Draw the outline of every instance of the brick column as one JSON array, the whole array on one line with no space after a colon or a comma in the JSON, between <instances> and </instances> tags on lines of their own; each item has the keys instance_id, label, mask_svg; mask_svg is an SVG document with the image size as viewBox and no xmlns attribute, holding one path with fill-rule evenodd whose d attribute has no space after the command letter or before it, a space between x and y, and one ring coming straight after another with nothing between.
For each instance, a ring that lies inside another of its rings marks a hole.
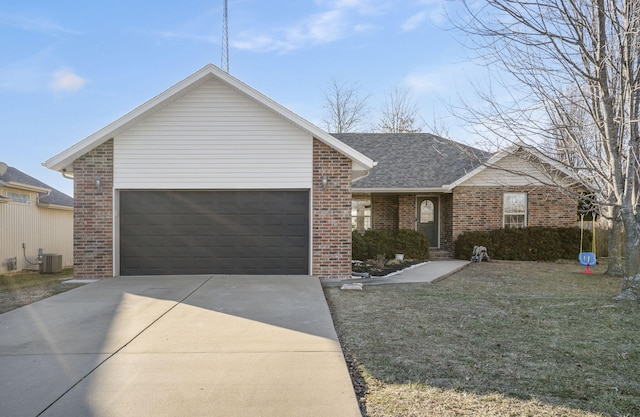
<instances>
[{"instance_id":1,"label":"brick column","mask_svg":"<svg viewBox=\"0 0 640 417\"><path fill-rule=\"evenodd\" d=\"M337 278L351 276L351 160L334 149L314 138L313 145L313 182L312 257L313 276ZM321 179L324 174L329 179L325 190Z\"/></svg>"},{"instance_id":2,"label":"brick column","mask_svg":"<svg viewBox=\"0 0 640 417\"><path fill-rule=\"evenodd\" d=\"M415 194L401 194L398 199L399 209L399 222L398 226L400 230L401 229L416 230L416 198Z\"/></svg>"},{"instance_id":3,"label":"brick column","mask_svg":"<svg viewBox=\"0 0 640 417\"><path fill-rule=\"evenodd\" d=\"M104 278L113 276L113 140L109 140L74 161L73 165L74 169L74 278ZM100 188L96 184L96 179L100 179Z\"/></svg>"},{"instance_id":4,"label":"brick column","mask_svg":"<svg viewBox=\"0 0 640 417\"><path fill-rule=\"evenodd\" d=\"M371 196L372 206L372 230L378 230L385 231L389 233L395 233L398 229L398 195L394 194L374 194Z\"/></svg>"},{"instance_id":5,"label":"brick column","mask_svg":"<svg viewBox=\"0 0 640 417\"><path fill-rule=\"evenodd\" d=\"M440 197L440 226L441 230L440 241L440 248L444 250L451 251L453 247L453 194L442 194Z\"/></svg>"}]
</instances>

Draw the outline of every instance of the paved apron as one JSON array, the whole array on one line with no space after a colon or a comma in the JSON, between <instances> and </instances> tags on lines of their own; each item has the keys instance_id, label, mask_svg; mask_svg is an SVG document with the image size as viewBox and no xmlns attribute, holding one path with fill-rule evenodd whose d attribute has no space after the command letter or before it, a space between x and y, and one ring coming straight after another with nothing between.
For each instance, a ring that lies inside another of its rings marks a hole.
<instances>
[{"instance_id":1,"label":"paved apron","mask_svg":"<svg viewBox=\"0 0 640 417\"><path fill-rule=\"evenodd\" d=\"M0 416L55 416L172 416L232 416L360 417L358 406L319 280L306 276L161 276L105 279L7 313L0 315Z\"/></svg>"}]
</instances>

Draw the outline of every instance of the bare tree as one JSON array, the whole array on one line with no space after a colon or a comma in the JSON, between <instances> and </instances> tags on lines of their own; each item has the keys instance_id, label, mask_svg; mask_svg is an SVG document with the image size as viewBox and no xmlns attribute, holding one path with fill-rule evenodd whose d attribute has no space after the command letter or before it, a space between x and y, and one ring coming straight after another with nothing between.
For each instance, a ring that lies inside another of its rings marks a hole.
<instances>
[{"instance_id":1,"label":"bare tree","mask_svg":"<svg viewBox=\"0 0 640 417\"><path fill-rule=\"evenodd\" d=\"M562 163L575 169L582 169L588 172L594 160L603 160L605 152L601 145L600 134L597 127L593 125L590 115L586 113L582 107L577 107L573 104L580 99L574 95L572 100L563 104L561 112L552 111L549 115L552 126L557 132L555 143L547 144L546 148L551 150L556 149L558 158ZM623 229L619 206L610 203L614 200L611 194L612 190L609 183L594 178L589 184L592 192L601 194L595 198L591 193L584 196L587 201L585 206L594 209L592 201L600 201L600 204L596 204L597 212L585 213L578 213L587 217L599 215L606 220L607 228L608 252L606 274L616 276L624 276L623 245ZM590 150L592 154L587 154L582 150ZM585 159L590 159L586 164ZM554 108L553 103L549 107Z\"/></svg>"},{"instance_id":2,"label":"bare tree","mask_svg":"<svg viewBox=\"0 0 640 417\"><path fill-rule=\"evenodd\" d=\"M354 131L361 127L367 115L368 110L366 105L369 96L360 97L358 84L349 84L334 78L330 82L329 87L323 91L325 99L324 107L325 111L323 122L327 131L334 133L344 133Z\"/></svg>"},{"instance_id":3,"label":"bare tree","mask_svg":"<svg viewBox=\"0 0 640 417\"><path fill-rule=\"evenodd\" d=\"M400 87L395 87L388 95L385 100L381 115L381 120L377 129L387 133L416 133L421 131L421 127L416 125L418 114L417 105L414 99L411 97L409 89Z\"/></svg>"},{"instance_id":4,"label":"bare tree","mask_svg":"<svg viewBox=\"0 0 640 417\"><path fill-rule=\"evenodd\" d=\"M470 0L462 0L468 20L456 26L472 36L475 48L503 81L499 90L492 82L489 91L482 94L483 106L466 106L465 118L498 140L509 141L531 147L568 171L593 193L604 212L609 212L612 219L619 218L624 227L626 252L622 290L618 299L640 300L640 252L637 247L640 240L639 182L640 132L639 126L640 106L640 8L636 0L488 0L480 3ZM566 189L576 184L565 184ZM502 97L496 99L498 90Z\"/></svg>"}]
</instances>

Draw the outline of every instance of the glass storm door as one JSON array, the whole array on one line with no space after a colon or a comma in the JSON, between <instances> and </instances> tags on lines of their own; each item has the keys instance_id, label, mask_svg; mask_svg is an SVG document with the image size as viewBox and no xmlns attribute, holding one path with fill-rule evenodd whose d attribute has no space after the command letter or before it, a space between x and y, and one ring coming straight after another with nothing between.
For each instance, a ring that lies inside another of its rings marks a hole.
<instances>
[{"instance_id":1,"label":"glass storm door","mask_svg":"<svg viewBox=\"0 0 640 417\"><path fill-rule=\"evenodd\" d=\"M439 221L438 208L439 204L438 197L418 197L417 202L417 231L427 236L430 247L439 247L438 230L439 232Z\"/></svg>"}]
</instances>

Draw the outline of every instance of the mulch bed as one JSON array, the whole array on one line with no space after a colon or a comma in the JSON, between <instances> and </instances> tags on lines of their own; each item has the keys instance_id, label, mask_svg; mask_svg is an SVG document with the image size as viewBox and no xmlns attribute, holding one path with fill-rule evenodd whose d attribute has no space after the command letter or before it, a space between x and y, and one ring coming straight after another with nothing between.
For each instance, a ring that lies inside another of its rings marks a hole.
<instances>
[{"instance_id":1,"label":"mulch bed","mask_svg":"<svg viewBox=\"0 0 640 417\"><path fill-rule=\"evenodd\" d=\"M382 265L373 259L362 263L354 263L352 269L353 272L358 274L367 273L371 276L380 277L388 275L394 272L400 271L414 265L425 262L421 260L388 260Z\"/></svg>"}]
</instances>

